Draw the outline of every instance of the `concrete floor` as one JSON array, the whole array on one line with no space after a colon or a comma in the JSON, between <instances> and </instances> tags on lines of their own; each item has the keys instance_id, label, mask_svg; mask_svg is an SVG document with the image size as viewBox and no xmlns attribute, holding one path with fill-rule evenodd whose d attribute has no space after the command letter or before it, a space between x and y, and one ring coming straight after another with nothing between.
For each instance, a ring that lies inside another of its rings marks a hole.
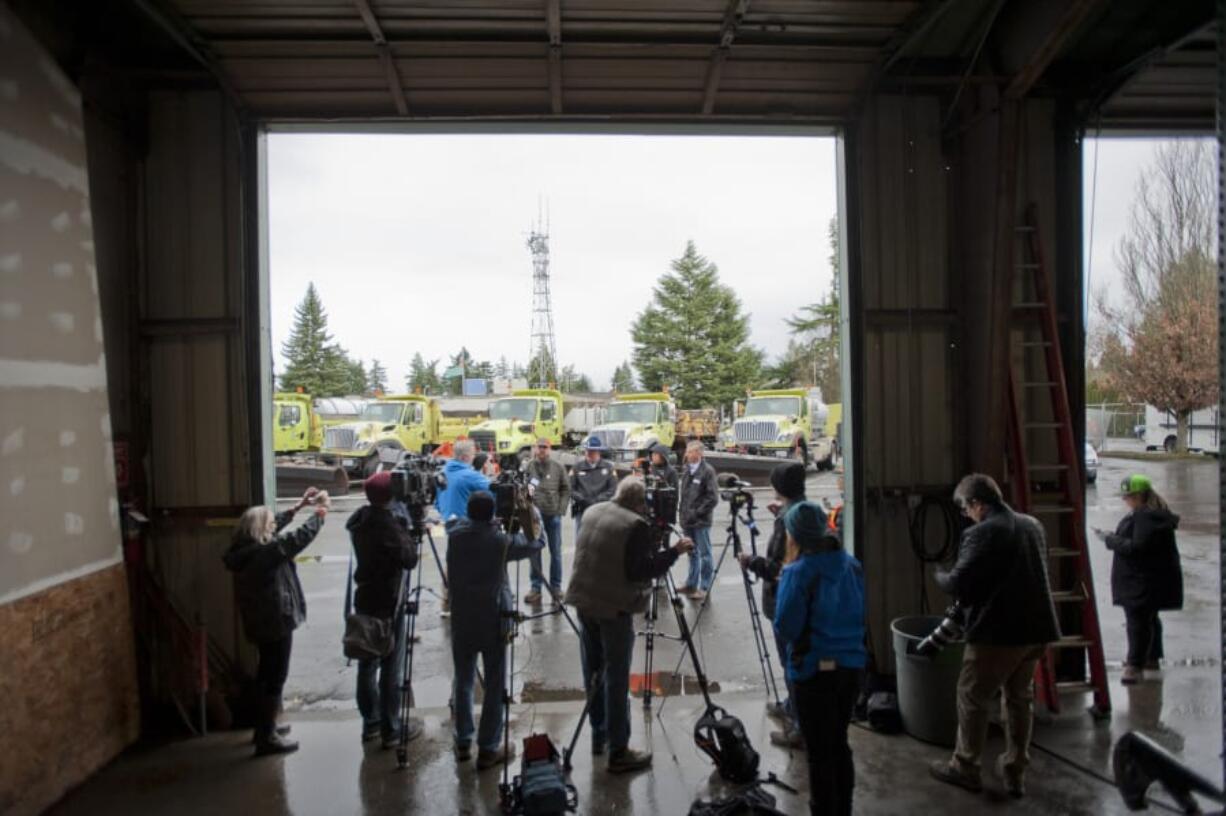
<instances>
[{"instance_id":1,"label":"concrete floor","mask_svg":"<svg viewBox=\"0 0 1226 816\"><path fill-rule=\"evenodd\" d=\"M249 732L220 734L123 757L58 806L54 813L217 813L231 808L300 814L423 812L496 813L498 770L477 774L472 764L458 767L450 752L448 627L433 596L424 599L414 685L427 725L426 737L414 743L409 772L396 771L394 753L359 745L353 694L354 672L339 654L347 548L343 522L357 502L344 500L308 554L321 557L299 567L308 597L309 621L297 634L286 705L303 750L289 757L250 761ZM1112 680L1113 715L1109 723L1092 723L1075 697L1060 716L1040 715L1028 798L1020 802L1005 800L988 772L989 794L977 797L930 781L925 763L946 751L903 736L884 736L853 727L858 778L857 813L977 813L1002 807L1017 813L1124 813L1110 780L1110 745L1127 729L1141 729L1210 778L1221 778L1218 646L1218 575L1216 463L1212 461L1135 462L1107 458L1086 500L1090 527L1113 527L1123 510L1113 488L1127 472L1147 472L1184 520L1180 532L1187 601L1184 611L1165 615L1168 663L1161 675L1128 690L1117 683L1124 642L1122 613L1109 603L1109 554L1095 541L1093 561L1105 644ZM585 739L580 739L572 780L578 789L581 813L685 813L694 798L721 791L719 780L693 744L691 732L701 701L692 694L668 699L659 718L646 718L636 701L633 744L651 746L657 757L652 771L624 778L593 768ZM729 562L721 573L697 640L709 676L720 685L719 702L744 720L762 757L763 773L773 771L803 792L800 797L770 787L784 813L804 813L805 768L803 754L791 755L768 744L772 722L763 716L764 682L753 645L739 571ZM516 650L516 692L522 702L514 708L513 738L545 730L559 743L568 739L581 710L577 643L564 619L552 617L526 623ZM671 671L680 653L675 643L657 640L656 670ZM811 477L810 497L832 496L836 491L832 475ZM713 538L718 556L725 536L726 516L717 516ZM439 589L439 574L428 556L424 575L427 587ZM660 631L676 632L670 611L663 607ZM565 523L566 566L569 571L573 527ZM521 572L520 595L528 591L526 565ZM761 509L758 520L769 532L768 515ZM673 574L683 582L684 558ZM996 736L987 757L1000 751ZM634 669L642 670L641 646Z\"/></svg>"}]
</instances>

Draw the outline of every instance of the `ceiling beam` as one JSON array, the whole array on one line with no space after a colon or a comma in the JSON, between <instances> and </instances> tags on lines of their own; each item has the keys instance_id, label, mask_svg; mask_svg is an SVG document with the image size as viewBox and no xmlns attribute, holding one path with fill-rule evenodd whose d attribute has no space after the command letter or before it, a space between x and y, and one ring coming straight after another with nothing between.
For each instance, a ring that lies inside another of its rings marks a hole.
<instances>
[{"instance_id":1,"label":"ceiling beam","mask_svg":"<svg viewBox=\"0 0 1226 816\"><path fill-rule=\"evenodd\" d=\"M246 104L231 81L227 73L223 70L204 39L198 35L191 25L172 8L167 6L159 0L134 0L135 5L156 25L169 35L174 42L205 68L213 77L230 102L241 119L247 115Z\"/></svg>"},{"instance_id":2,"label":"ceiling beam","mask_svg":"<svg viewBox=\"0 0 1226 816\"><path fill-rule=\"evenodd\" d=\"M708 64L702 106L702 114L707 117L713 113L724 64L727 59L738 29L750 4L750 0L729 0L721 26L720 41L712 53Z\"/></svg>"},{"instance_id":3,"label":"ceiling beam","mask_svg":"<svg viewBox=\"0 0 1226 816\"><path fill-rule=\"evenodd\" d=\"M561 20L561 0L546 0L546 13L549 43L549 86L551 106L551 110L554 115L561 115L563 111L562 78L562 43Z\"/></svg>"},{"instance_id":4,"label":"ceiling beam","mask_svg":"<svg viewBox=\"0 0 1226 816\"><path fill-rule=\"evenodd\" d=\"M1056 59L1071 36L1076 33L1089 14L1101 5L1101 0L1073 0L1065 6L1060 16L1045 37L1032 52L1029 58L1015 74L1004 93L1006 99L1020 99L1026 96L1051 63Z\"/></svg>"},{"instance_id":5,"label":"ceiling beam","mask_svg":"<svg viewBox=\"0 0 1226 816\"><path fill-rule=\"evenodd\" d=\"M373 40L377 56L385 74L396 111L401 116L408 116L409 112L405 95L396 64L388 43L376 16L367 0L353 0L356 8Z\"/></svg>"}]
</instances>

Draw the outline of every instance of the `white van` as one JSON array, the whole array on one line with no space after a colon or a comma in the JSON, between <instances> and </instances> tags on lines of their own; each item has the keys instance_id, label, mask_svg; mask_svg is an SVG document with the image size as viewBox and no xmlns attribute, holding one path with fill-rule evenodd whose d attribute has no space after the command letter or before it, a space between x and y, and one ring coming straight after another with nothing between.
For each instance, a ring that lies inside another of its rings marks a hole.
<instances>
[{"instance_id":1,"label":"white van","mask_svg":"<svg viewBox=\"0 0 1226 816\"><path fill-rule=\"evenodd\" d=\"M1205 453L1219 455L1219 437L1218 408L1214 406L1194 411L1190 417L1187 442L1189 451ZM1171 412L1165 412L1147 404L1143 440L1148 451L1175 452L1177 426L1175 414Z\"/></svg>"}]
</instances>

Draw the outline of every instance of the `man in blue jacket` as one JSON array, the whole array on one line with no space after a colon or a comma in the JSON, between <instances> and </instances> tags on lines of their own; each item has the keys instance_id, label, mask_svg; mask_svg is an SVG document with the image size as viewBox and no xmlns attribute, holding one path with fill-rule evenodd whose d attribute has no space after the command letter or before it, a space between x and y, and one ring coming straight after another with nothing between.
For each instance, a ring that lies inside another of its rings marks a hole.
<instances>
[{"instance_id":1,"label":"man in blue jacket","mask_svg":"<svg viewBox=\"0 0 1226 816\"><path fill-rule=\"evenodd\" d=\"M829 534L827 519L820 506L808 500L792 503L784 516L787 552L777 591L774 624L778 637L787 644L787 675L792 687L795 711L806 746L810 781L810 809L813 814L851 814L854 786L854 764L847 736L852 709L859 692L863 670L866 663L863 571L858 561L844 550L838 538Z\"/></svg>"},{"instance_id":2,"label":"man in blue jacket","mask_svg":"<svg viewBox=\"0 0 1226 816\"><path fill-rule=\"evenodd\" d=\"M474 443L470 440L460 440L455 443L454 448L453 459L447 462L443 470L447 483L446 488L439 493L436 500L436 507L444 523L454 518L467 519L467 500L474 491L489 491L489 480L472 466L476 451Z\"/></svg>"}]
</instances>

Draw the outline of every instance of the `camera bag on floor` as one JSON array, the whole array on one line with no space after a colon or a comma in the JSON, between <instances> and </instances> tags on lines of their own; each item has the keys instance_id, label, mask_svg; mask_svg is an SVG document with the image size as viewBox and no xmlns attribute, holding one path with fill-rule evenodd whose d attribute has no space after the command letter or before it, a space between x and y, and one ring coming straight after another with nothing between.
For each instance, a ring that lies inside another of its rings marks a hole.
<instances>
[{"instance_id":1,"label":"camera bag on floor","mask_svg":"<svg viewBox=\"0 0 1226 816\"><path fill-rule=\"evenodd\" d=\"M706 802L696 799L689 811L689 816L784 816L783 812L777 809L775 797L758 785L754 785L742 791Z\"/></svg>"},{"instance_id":2,"label":"camera bag on floor","mask_svg":"<svg viewBox=\"0 0 1226 816\"><path fill-rule=\"evenodd\" d=\"M742 722L717 705L709 704L705 712L696 723L694 729L694 739L697 747L713 760L721 777L731 782L744 783L756 780L760 757L750 742Z\"/></svg>"}]
</instances>

